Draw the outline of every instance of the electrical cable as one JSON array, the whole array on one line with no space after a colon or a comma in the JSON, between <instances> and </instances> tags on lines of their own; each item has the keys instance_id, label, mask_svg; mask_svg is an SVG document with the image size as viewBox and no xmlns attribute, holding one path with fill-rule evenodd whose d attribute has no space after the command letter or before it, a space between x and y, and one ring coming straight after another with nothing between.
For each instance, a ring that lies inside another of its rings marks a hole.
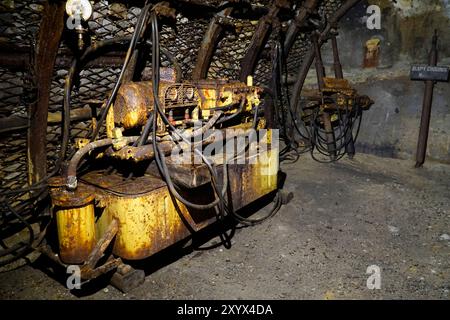
<instances>
[{"instance_id":1,"label":"electrical cable","mask_svg":"<svg viewBox=\"0 0 450 320\"><path fill-rule=\"evenodd\" d=\"M21 258L27 254L29 249L32 249L34 238L34 233L33 229L29 223L20 215L5 201L5 205L10 212L22 223L23 223L28 230L29 236L28 242L22 245L16 243L16 246L12 247L0 252L0 257L12 254L18 250L23 249L17 255L17 253L12 257L6 260L0 261L0 267L4 266Z\"/></svg>"}]
</instances>

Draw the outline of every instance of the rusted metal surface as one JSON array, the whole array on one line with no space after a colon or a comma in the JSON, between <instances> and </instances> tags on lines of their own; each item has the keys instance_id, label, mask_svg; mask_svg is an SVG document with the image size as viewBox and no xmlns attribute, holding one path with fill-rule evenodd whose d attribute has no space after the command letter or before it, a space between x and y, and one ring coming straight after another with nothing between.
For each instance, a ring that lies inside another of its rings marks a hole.
<instances>
[{"instance_id":1,"label":"rusted metal surface","mask_svg":"<svg viewBox=\"0 0 450 320\"><path fill-rule=\"evenodd\" d=\"M127 259L142 259L184 238L192 232L214 221L207 222L214 217L214 211L190 212L180 203L174 203L165 185L164 181L151 175L145 175L137 178L133 181L124 181L120 176L112 175L107 176L102 173L91 172L81 178L85 181L99 186L96 192L99 200L99 206L103 208L103 212L97 223L99 230L104 229L114 217L119 220L119 231L115 240L113 253ZM203 193L201 199L194 199L198 201L211 201L212 193L209 197ZM189 220L184 222L184 216Z\"/></svg>"},{"instance_id":2,"label":"rusted metal surface","mask_svg":"<svg viewBox=\"0 0 450 320\"><path fill-rule=\"evenodd\" d=\"M104 234L113 219L118 219L118 230L114 244L113 253L121 258L133 260L145 258L187 237L193 232L197 231L216 221L214 210L194 210L173 199L163 181L155 176L149 175L140 176L132 180L124 181L120 175L107 175L103 172L92 172L85 175L81 178L80 185L87 183L95 189L95 194L103 213L97 221L97 228L99 234ZM276 189L278 164L276 156L266 163L258 162L250 165L248 158L245 164L230 164L228 169L229 187L233 191L231 198L233 209L237 210L266 194ZM180 190L184 197L195 203L208 203L214 200L214 193L210 184L205 184L192 189ZM222 179L222 169L218 168L219 180ZM277 154L277 150L271 150L273 156Z\"/></svg>"},{"instance_id":3,"label":"rusted metal surface","mask_svg":"<svg viewBox=\"0 0 450 320\"><path fill-rule=\"evenodd\" d=\"M243 128L234 128L238 130L228 129L210 131L208 136L203 136L204 132L199 132L185 135L186 139L190 139L196 136L202 137L201 141L188 144L186 142L164 141L158 142L158 147L163 154L167 156L173 154L177 154L181 151L191 151L191 148L196 148L202 146L206 146L214 143L218 143L224 140L231 139L238 137L244 137L248 136L250 131L246 130ZM128 146L124 147L117 151L107 150L107 155L111 157L123 160L132 160L135 162L140 162L146 160L152 160L154 156L153 144L147 144L140 147ZM208 127L206 124L202 129L202 131L206 131ZM211 122L210 129L214 122ZM219 137L220 141L216 138Z\"/></svg>"},{"instance_id":4,"label":"rusted metal surface","mask_svg":"<svg viewBox=\"0 0 450 320\"><path fill-rule=\"evenodd\" d=\"M108 150L108 156L119 159L124 160L132 160L136 162L140 162L146 160L150 160L154 158L154 154L153 145L146 145L139 147L127 146L117 151ZM165 155L169 155L176 146L175 142L171 142L162 142L158 144L160 151Z\"/></svg>"},{"instance_id":5,"label":"rusted metal surface","mask_svg":"<svg viewBox=\"0 0 450 320\"><path fill-rule=\"evenodd\" d=\"M99 260L103 255L105 251L117 233L119 228L117 220L113 219L107 229L103 234L90 254L83 267L89 268L90 269L94 269Z\"/></svg>"},{"instance_id":6,"label":"rusted metal surface","mask_svg":"<svg viewBox=\"0 0 450 320\"><path fill-rule=\"evenodd\" d=\"M432 105L433 99L434 81L429 80L425 82L425 91L423 101L422 113L420 127L418 142L417 146L416 161L415 167L417 168L422 167L425 161L427 148ZM429 54L429 66L436 66L438 58L438 51L437 47L438 37L436 31L432 40L432 48Z\"/></svg>"},{"instance_id":7,"label":"rusted metal surface","mask_svg":"<svg viewBox=\"0 0 450 320\"><path fill-rule=\"evenodd\" d=\"M267 41L269 35L272 28L272 25L275 21L279 12L283 8L287 9L290 5L288 0L276 0L271 7L267 15L260 19L250 44L244 57L241 62L241 71L239 77L241 81L245 81L248 75L252 75L255 69L258 58Z\"/></svg>"},{"instance_id":8,"label":"rusted metal surface","mask_svg":"<svg viewBox=\"0 0 450 320\"><path fill-rule=\"evenodd\" d=\"M316 74L319 90L321 91L323 90L325 85L324 82L325 74L325 70L320 49L319 38L319 36L315 31L311 37L311 39L313 46L314 51L315 67Z\"/></svg>"},{"instance_id":9,"label":"rusted metal surface","mask_svg":"<svg viewBox=\"0 0 450 320\"><path fill-rule=\"evenodd\" d=\"M26 70L30 67L31 53L30 47L21 46L17 46L12 44L5 44L0 44L0 66L6 67L15 70Z\"/></svg>"},{"instance_id":10,"label":"rusted metal surface","mask_svg":"<svg viewBox=\"0 0 450 320\"><path fill-rule=\"evenodd\" d=\"M333 63L335 75L336 80L337 79L344 79L342 67L340 60L339 54L337 41L336 37L336 33L335 33L331 36L331 40L333 55Z\"/></svg>"},{"instance_id":11,"label":"rusted metal surface","mask_svg":"<svg viewBox=\"0 0 450 320\"><path fill-rule=\"evenodd\" d=\"M39 33L38 45L35 60L35 81L38 86L36 103L32 104L29 111L30 126L28 132L28 169L29 183L34 183L38 182L46 176L47 172L46 135L47 137L47 117L51 82L54 65L64 25L64 2L56 1L58 2L45 2L44 12Z\"/></svg>"},{"instance_id":12,"label":"rusted metal surface","mask_svg":"<svg viewBox=\"0 0 450 320\"><path fill-rule=\"evenodd\" d=\"M30 127L29 126L29 121L23 117L17 116L11 116L4 118L0 118L0 133L4 133ZM79 121L88 120L92 118L92 111L90 107L85 107L76 109L70 111L70 121ZM50 124L59 124L62 120L62 116L61 112L48 112L47 123Z\"/></svg>"},{"instance_id":13,"label":"rusted metal surface","mask_svg":"<svg viewBox=\"0 0 450 320\"><path fill-rule=\"evenodd\" d=\"M94 199L93 189L88 186L82 186L73 191L66 190L66 185L67 181L65 177L57 177L53 177L48 180L48 184L50 189L50 194L52 198L52 204L59 207L66 208L80 207L85 206L93 201Z\"/></svg>"},{"instance_id":14,"label":"rusted metal surface","mask_svg":"<svg viewBox=\"0 0 450 320\"><path fill-rule=\"evenodd\" d=\"M166 186L165 182L158 177L146 174L143 176L138 177L134 180L124 180L120 174L109 174L104 170L96 170L88 173L80 177L80 184L86 185L95 188L95 197L101 202L104 195L114 195L126 197L130 197L142 194L146 194L151 192L155 189ZM108 228L104 225L104 229ZM102 206L100 202L99 206Z\"/></svg>"},{"instance_id":15,"label":"rusted metal surface","mask_svg":"<svg viewBox=\"0 0 450 320\"><path fill-rule=\"evenodd\" d=\"M214 16L210 23L207 31L204 36L200 49L199 49L195 67L194 68L192 74L192 79L197 80L206 78L209 66L216 46L218 42L223 31L223 26L219 22L220 17L227 17L232 13L233 9L232 7L228 7L223 10Z\"/></svg>"},{"instance_id":16,"label":"rusted metal surface","mask_svg":"<svg viewBox=\"0 0 450 320\"><path fill-rule=\"evenodd\" d=\"M93 189L87 186L82 186L73 192L65 189L65 178L61 177L54 177L49 180L50 193L55 212L59 243L59 254L61 259L64 263L73 264L83 263L87 258L94 247L95 243L94 198Z\"/></svg>"},{"instance_id":17,"label":"rusted metal surface","mask_svg":"<svg viewBox=\"0 0 450 320\"><path fill-rule=\"evenodd\" d=\"M122 148L128 144L137 141L139 138L139 136L134 136L132 137L123 137L119 139L108 139L98 140L90 143L85 146L77 151L71 160L67 169L66 187L70 190L73 190L77 188L77 169L78 165L83 157L90 152L96 149L112 145Z\"/></svg>"},{"instance_id":18,"label":"rusted metal surface","mask_svg":"<svg viewBox=\"0 0 450 320\"><path fill-rule=\"evenodd\" d=\"M120 258L115 258L117 259L111 259L107 261L107 262L96 268L91 270L82 270L81 274L81 278L91 280L89 279L94 279L115 269L120 266L123 262Z\"/></svg>"},{"instance_id":19,"label":"rusted metal surface","mask_svg":"<svg viewBox=\"0 0 450 320\"><path fill-rule=\"evenodd\" d=\"M168 116L172 110L173 122L174 125L182 125L191 120L195 121L201 119L208 120L212 115L216 108L222 108L224 113L229 114L236 113L240 103L246 103L243 111L250 111L252 107L259 104L259 95L262 90L258 87L254 86L249 86L245 83L237 81L215 80L197 80L197 81L178 83L161 82L159 90L160 103ZM149 113L153 111L152 83L147 81L142 82L131 82L123 85L119 91L117 97L116 102L113 107L114 113L114 121L116 125L125 129L133 128L145 125L148 118ZM165 131L165 127L161 120L158 124L159 133Z\"/></svg>"},{"instance_id":20,"label":"rusted metal surface","mask_svg":"<svg viewBox=\"0 0 450 320\"><path fill-rule=\"evenodd\" d=\"M117 259L111 258L104 264L96 268L97 263L103 256L105 251L117 233L119 228L118 223L116 219L112 219L112 221L104 232L102 236L98 241L81 268L81 274L82 278L87 279L91 279L96 277L101 274L105 273L117 267L121 264L121 259Z\"/></svg>"},{"instance_id":21,"label":"rusted metal surface","mask_svg":"<svg viewBox=\"0 0 450 320\"><path fill-rule=\"evenodd\" d=\"M365 95L359 95L355 89L350 85L349 80L343 79L324 77L323 82L324 86L322 90L304 89L302 95L309 101L313 101L318 105L320 105L322 109L331 112L339 111L346 112L351 112L355 111L356 107L361 110L368 110L374 101ZM324 95L327 99L327 101L323 101Z\"/></svg>"},{"instance_id":22,"label":"rusted metal surface","mask_svg":"<svg viewBox=\"0 0 450 320\"><path fill-rule=\"evenodd\" d=\"M29 68L33 66L30 55L33 50L28 46L19 46L0 44L0 65L14 70L29 70ZM86 63L85 67L113 67L122 66L125 55L120 52L110 52L98 57L94 57ZM73 58L69 51L62 49L56 58L54 65L59 68L70 68Z\"/></svg>"},{"instance_id":23,"label":"rusted metal surface","mask_svg":"<svg viewBox=\"0 0 450 320\"><path fill-rule=\"evenodd\" d=\"M154 103L152 92L152 81L142 81L140 82L130 82L122 85L118 92L115 104L113 105L114 115L114 122L119 126L125 129L129 129L145 125L148 119L149 113L153 111ZM161 81L159 88L159 96L164 97L167 89L172 84L171 82ZM162 123L160 123L160 130L162 130ZM164 102L162 97L161 102L162 106Z\"/></svg>"},{"instance_id":24,"label":"rusted metal surface","mask_svg":"<svg viewBox=\"0 0 450 320\"><path fill-rule=\"evenodd\" d=\"M4 118L0 118L0 133L5 133L24 129L29 127L28 119L18 116L9 116L11 117Z\"/></svg>"},{"instance_id":25,"label":"rusted metal surface","mask_svg":"<svg viewBox=\"0 0 450 320\"><path fill-rule=\"evenodd\" d=\"M113 107L114 113L114 121L120 126L127 129L145 125L148 118L148 113L152 110L153 104L153 98L150 92L152 92L152 82L133 82L122 85L118 92L116 101ZM164 85L159 88L161 89Z\"/></svg>"},{"instance_id":26,"label":"rusted metal surface","mask_svg":"<svg viewBox=\"0 0 450 320\"><path fill-rule=\"evenodd\" d=\"M59 246L59 253L62 261L69 264L79 264L85 262L95 245L95 238L96 240L95 228L94 203L92 202L84 206L70 208L64 207L56 207L56 216Z\"/></svg>"}]
</instances>

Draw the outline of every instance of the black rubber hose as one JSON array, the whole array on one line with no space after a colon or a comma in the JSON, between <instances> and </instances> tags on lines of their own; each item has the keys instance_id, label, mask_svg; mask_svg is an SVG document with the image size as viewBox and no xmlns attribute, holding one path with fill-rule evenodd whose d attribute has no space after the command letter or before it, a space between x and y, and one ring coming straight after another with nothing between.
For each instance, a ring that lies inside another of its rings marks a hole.
<instances>
[{"instance_id":1,"label":"black rubber hose","mask_svg":"<svg viewBox=\"0 0 450 320\"><path fill-rule=\"evenodd\" d=\"M22 223L23 223L28 230L29 234L28 243L21 245L17 245L12 248L7 249L4 251L0 252L0 257L10 254L22 248L21 252L6 260L0 261L0 266L3 266L15 261L26 255L28 251L28 249L32 249L32 247L34 240L34 232L30 224L20 215L7 203L5 203L8 210Z\"/></svg>"},{"instance_id":2,"label":"black rubber hose","mask_svg":"<svg viewBox=\"0 0 450 320\"><path fill-rule=\"evenodd\" d=\"M153 123L154 113L152 113L149 118L144 128L141 136L137 144L138 147L143 146L144 144L148 139Z\"/></svg>"}]
</instances>

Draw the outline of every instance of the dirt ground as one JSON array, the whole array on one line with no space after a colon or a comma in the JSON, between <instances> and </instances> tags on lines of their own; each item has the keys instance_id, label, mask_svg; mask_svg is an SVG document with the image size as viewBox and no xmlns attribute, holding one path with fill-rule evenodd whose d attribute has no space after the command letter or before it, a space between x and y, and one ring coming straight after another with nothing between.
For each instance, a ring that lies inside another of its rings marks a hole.
<instances>
[{"instance_id":1,"label":"dirt ground","mask_svg":"<svg viewBox=\"0 0 450 320\"><path fill-rule=\"evenodd\" d=\"M241 299L450 299L450 166L427 162L424 169L414 169L412 161L396 160L360 154L351 161L347 159L335 164L322 164L312 161L307 154L295 164L283 164L282 169L287 175L285 189L294 192L294 199L281 209L275 217L258 226L237 229L230 249L219 247L208 250L188 250L183 254L171 252L163 254L146 263L153 264L143 285L125 294L101 280L94 284L90 283L82 291L65 289L65 277L54 276L44 262L39 260L23 267L0 274L0 298L7 299ZM367 267L377 265L381 271L381 289L367 289ZM260 215L268 210L269 205L255 215ZM205 245L219 242L216 237Z\"/></svg>"}]
</instances>

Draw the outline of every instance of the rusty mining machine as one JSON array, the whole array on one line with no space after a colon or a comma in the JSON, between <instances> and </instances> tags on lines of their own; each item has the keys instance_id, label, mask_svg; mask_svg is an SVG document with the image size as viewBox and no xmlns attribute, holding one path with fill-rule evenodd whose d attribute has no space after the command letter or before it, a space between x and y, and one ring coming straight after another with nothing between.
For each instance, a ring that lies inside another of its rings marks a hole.
<instances>
[{"instance_id":1,"label":"rusty mining machine","mask_svg":"<svg viewBox=\"0 0 450 320\"><path fill-rule=\"evenodd\" d=\"M124 2L70 0L49 2L44 1L35 62L37 87L29 112L34 115L28 129L27 188L2 191L3 225L15 221L26 226L31 234L29 244L2 251L2 258L17 249L16 257L26 255L30 249L39 251L61 266L78 266L82 279L90 281L104 274L112 274L112 283L124 291L144 281L144 271L132 267L134 261L141 261L173 245L184 242L210 225L221 225L217 232L224 246L230 246L230 226L238 223L253 225L273 216L293 195L280 192L279 161L298 156L301 145L312 154L318 150L333 162L346 153L353 155L353 123L373 102L367 97L358 95L343 76L337 52L336 36L337 22L357 1L283 0L250 2L246 1L204 1L184 0L155 2L142 0L142 7L132 7ZM335 78L325 77L319 47L331 37L335 60ZM274 206L265 217L251 217L245 208L261 198L273 200ZM315 59L319 89L302 91L307 72ZM47 162L45 141L52 143L54 126L61 137ZM30 225L37 220L41 225L39 237ZM295 75L294 85L290 86L287 75ZM3 56L0 62L5 66L12 62ZM38 203L49 204L46 211ZM279 140L285 144L280 151Z\"/></svg>"}]
</instances>

